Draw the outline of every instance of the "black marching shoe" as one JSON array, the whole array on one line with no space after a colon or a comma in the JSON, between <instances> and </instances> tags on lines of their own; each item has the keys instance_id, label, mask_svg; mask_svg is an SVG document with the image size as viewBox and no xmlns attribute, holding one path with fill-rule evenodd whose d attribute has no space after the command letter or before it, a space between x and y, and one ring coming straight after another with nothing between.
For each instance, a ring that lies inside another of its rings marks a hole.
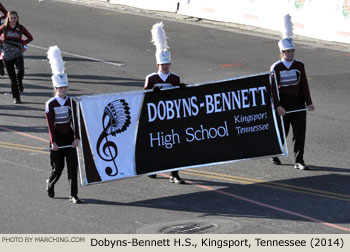
<instances>
[{"instance_id":1,"label":"black marching shoe","mask_svg":"<svg viewBox=\"0 0 350 252\"><path fill-rule=\"evenodd\" d=\"M81 203L81 200L76 196L69 196L69 201L73 203L73 204L77 204Z\"/></svg>"},{"instance_id":2,"label":"black marching shoe","mask_svg":"<svg viewBox=\"0 0 350 252\"><path fill-rule=\"evenodd\" d=\"M185 182L179 175L177 176L172 176L169 178L169 182L172 183L181 184L185 184Z\"/></svg>"},{"instance_id":3,"label":"black marching shoe","mask_svg":"<svg viewBox=\"0 0 350 252\"><path fill-rule=\"evenodd\" d=\"M21 102L20 98L15 98L14 100L14 104L21 104Z\"/></svg>"},{"instance_id":4,"label":"black marching shoe","mask_svg":"<svg viewBox=\"0 0 350 252\"><path fill-rule=\"evenodd\" d=\"M55 194L54 191L54 187L51 187L50 189L49 184L49 180L46 180L46 190L48 194L48 195L50 198L54 198Z\"/></svg>"},{"instance_id":5,"label":"black marching shoe","mask_svg":"<svg viewBox=\"0 0 350 252\"><path fill-rule=\"evenodd\" d=\"M275 165L281 165L282 164L279 158L277 157L273 157L271 160L271 162Z\"/></svg>"},{"instance_id":6,"label":"black marching shoe","mask_svg":"<svg viewBox=\"0 0 350 252\"><path fill-rule=\"evenodd\" d=\"M295 169L306 170L310 170L309 166L305 165L305 163L295 163L294 169L295 167Z\"/></svg>"}]
</instances>

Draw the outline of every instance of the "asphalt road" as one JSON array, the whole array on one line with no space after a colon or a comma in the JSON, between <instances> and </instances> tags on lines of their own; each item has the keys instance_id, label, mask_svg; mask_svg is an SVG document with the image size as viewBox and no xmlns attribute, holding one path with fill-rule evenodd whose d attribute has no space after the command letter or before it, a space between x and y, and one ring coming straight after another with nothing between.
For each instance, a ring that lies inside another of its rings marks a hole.
<instances>
[{"instance_id":1,"label":"asphalt road","mask_svg":"<svg viewBox=\"0 0 350 252\"><path fill-rule=\"evenodd\" d=\"M25 55L25 88L22 98L23 104L14 105L7 76L0 78L0 233L31 233L35 234L58 233L234 233L238 234L261 233L277 234L302 233L350 233L350 160L349 147L350 101L349 97L350 53L348 48L325 46L315 42L296 41L296 57L305 63L313 100L317 110L308 114L308 127L305 160L313 168L309 171L294 170L292 154L282 158L283 166L273 166L267 158L181 171L181 176L189 182L185 185L170 184L165 173L157 179L141 177L79 188L79 196L85 202L77 206L68 201L67 177L65 172L56 187L56 199L48 198L45 189L45 182L50 170L48 153L40 149L48 147L49 138L44 115L44 103L53 95L50 66L46 58L48 46L57 45L62 50L70 85L70 95L110 93L142 89L145 76L156 70L154 52L150 31L153 24L159 21L164 21L172 54L172 71L180 75L184 83L196 83L224 79L268 71L271 64L279 58L277 43L279 38L271 35L240 31L233 28L182 19L168 18L162 14L152 15L140 12L134 14L120 9L78 5L62 1L44 0L2 0L7 9L14 9L18 11L21 23L32 33L34 39ZM288 148L292 150L291 135Z\"/></svg>"}]
</instances>

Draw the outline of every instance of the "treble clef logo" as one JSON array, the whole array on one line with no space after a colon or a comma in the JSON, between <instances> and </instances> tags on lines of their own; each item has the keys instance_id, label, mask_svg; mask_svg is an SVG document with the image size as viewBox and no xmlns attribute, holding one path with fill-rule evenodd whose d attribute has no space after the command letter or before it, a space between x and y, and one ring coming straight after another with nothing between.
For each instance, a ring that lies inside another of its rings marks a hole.
<instances>
[{"instance_id":1,"label":"treble clef logo","mask_svg":"<svg viewBox=\"0 0 350 252\"><path fill-rule=\"evenodd\" d=\"M118 150L117 146L113 141L109 141L107 137L111 135L114 136L123 132L127 129L131 122L130 112L130 108L127 102L123 99L119 99L109 103L105 108L102 118L103 130L97 142L96 148L99 156L102 160L109 162L113 162L114 167L107 166L105 169L106 174L109 176L116 176L118 173L118 169L115 160L118 154ZM101 145L103 141L105 141L102 146Z\"/></svg>"}]
</instances>

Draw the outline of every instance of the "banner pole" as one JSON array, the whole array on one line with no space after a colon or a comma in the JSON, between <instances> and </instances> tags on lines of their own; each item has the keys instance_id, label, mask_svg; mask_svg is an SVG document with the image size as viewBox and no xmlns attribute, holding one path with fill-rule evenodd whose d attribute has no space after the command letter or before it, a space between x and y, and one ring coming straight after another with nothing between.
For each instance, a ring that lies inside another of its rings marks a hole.
<instances>
[{"instance_id":1,"label":"banner pole","mask_svg":"<svg viewBox=\"0 0 350 252\"><path fill-rule=\"evenodd\" d=\"M299 112L303 111L307 111L306 107L305 109L294 110L290 111L286 111L286 114L291 113Z\"/></svg>"},{"instance_id":2,"label":"banner pole","mask_svg":"<svg viewBox=\"0 0 350 252\"><path fill-rule=\"evenodd\" d=\"M288 156L288 150L287 139L285 131L284 123L283 118L283 116L279 116L280 118L281 127L282 131L282 136L284 140L284 143L282 147L284 148L284 154ZM280 97L278 87L277 79L275 78L274 77L275 86L278 100L280 101ZM274 70L271 72L270 73L270 81L271 79L271 75L276 75ZM277 131L279 131L278 126L277 127ZM278 115L277 111L276 114ZM273 85L272 82L271 85Z\"/></svg>"},{"instance_id":3,"label":"banner pole","mask_svg":"<svg viewBox=\"0 0 350 252\"><path fill-rule=\"evenodd\" d=\"M71 146L73 145L67 145L65 146L61 146L57 147L60 149L73 147ZM46 149L42 149L42 151L49 151L53 149L50 148L44 148Z\"/></svg>"},{"instance_id":4,"label":"banner pole","mask_svg":"<svg viewBox=\"0 0 350 252\"><path fill-rule=\"evenodd\" d=\"M81 123L80 112L80 99L76 97L74 98L76 105L76 109L77 119L76 126L78 127L79 131L80 140L79 144L77 148L78 158L78 165L80 180L80 185L82 186L84 185L83 178L83 174L82 161L84 165L84 161L83 150L82 141Z\"/></svg>"}]
</instances>

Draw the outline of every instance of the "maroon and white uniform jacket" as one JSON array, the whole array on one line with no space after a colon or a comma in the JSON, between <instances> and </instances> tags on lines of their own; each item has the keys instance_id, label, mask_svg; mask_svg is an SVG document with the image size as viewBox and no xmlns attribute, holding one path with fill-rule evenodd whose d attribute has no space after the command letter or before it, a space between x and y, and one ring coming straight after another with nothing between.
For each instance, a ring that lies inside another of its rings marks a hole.
<instances>
[{"instance_id":1,"label":"maroon and white uniform jacket","mask_svg":"<svg viewBox=\"0 0 350 252\"><path fill-rule=\"evenodd\" d=\"M281 106L280 102L278 98L276 90L275 79L277 80L278 89L280 94L285 94L289 96L298 98L302 97L307 106L312 104L312 101L310 93L307 79L303 62L296 60L291 61L293 62L287 62L283 60L279 60L271 66L271 71L275 71L275 74L272 75L272 93L275 107Z\"/></svg>"},{"instance_id":2,"label":"maroon and white uniform jacket","mask_svg":"<svg viewBox=\"0 0 350 252\"><path fill-rule=\"evenodd\" d=\"M160 88L164 87L175 86L179 86L180 84L180 77L177 75L173 73L169 72L168 74L164 74L160 72L156 73L153 73L147 76L146 77L145 83L144 85L144 89L152 89L156 86L159 86Z\"/></svg>"},{"instance_id":3,"label":"maroon and white uniform jacket","mask_svg":"<svg viewBox=\"0 0 350 252\"><path fill-rule=\"evenodd\" d=\"M65 100L58 96L55 96L47 101L45 105L46 118L50 136L50 143L57 142L57 138L56 137L58 133L61 136L68 135L69 133L73 133L73 125L72 114L74 114L74 122L77 123L76 113L72 113L72 107L75 108L75 102L66 96ZM79 132L78 127L75 127L74 134L74 139L79 139ZM71 107L71 100L73 104Z\"/></svg>"}]
</instances>

